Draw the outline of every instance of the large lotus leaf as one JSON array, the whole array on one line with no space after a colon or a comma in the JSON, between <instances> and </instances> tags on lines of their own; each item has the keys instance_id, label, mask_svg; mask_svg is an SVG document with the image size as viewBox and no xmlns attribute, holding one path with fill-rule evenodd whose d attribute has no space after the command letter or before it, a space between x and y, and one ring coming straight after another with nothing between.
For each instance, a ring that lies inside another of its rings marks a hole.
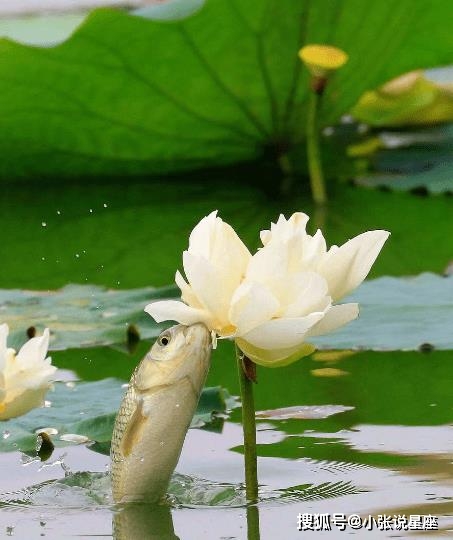
<instances>
[{"instance_id":1,"label":"large lotus leaf","mask_svg":"<svg viewBox=\"0 0 453 540\"><path fill-rule=\"evenodd\" d=\"M5 40L0 42L2 93L0 101L0 147L2 155L0 178L41 176L64 177L90 174L163 173L222 165L259 158L270 148L272 154L277 154L303 141L309 76L297 57L297 51L304 43L327 42L344 48L350 56L348 64L336 74L325 97L322 123L332 123L349 110L363 92L409 70L449 62L452 39L453 10L442 0L399 1L383 0L371 4L356 0L327 0L319 3L306 0L251 0L241 3L234 0L208 0L200 11L180 21L151 20L112 10L98 10L64 43L53 48L28 47Z\"/></svg>"},{"instance_id":2,"label":"large lotus leaf","mask_svg":"<svg viewBox=\"0 0 453 540\"><path fill-rule=\"evenodd\" d=\"M78 435L99 444L110 443L115 417L124 391L123 381L111 378L98 381L86 382L55 383L54 390L47 394L48 408L36 409L21 417L0 423L0 451L11 451L20 450L27 453L36 449L37 432L51 428L58 431L51 439L55 445L62 446L72 441L59 438L66 435ZM231 397L226 389L217 386L204 389L190 427L207 427L217 419L217 413L223 415L230 409L237 407L238 401Z\"/></svg>"},{"instance_id":3,"label":"large lotus leaf","mask_svg":"<svg viewBox=\"0 0 453 540\"><path fill-rule=\"evenodd\" d=\"M426 273L414 278L403 278L385 277L367 281L346 301L358 302L362 308L360 318L337 332L315 339L315 343L327 348L345 348L405 350L416 349L426 342L440 349L453 349L453 335L451 331L451 322L453 318L453 279ZM14 329L22 328L24 333L27 323L45 320L52 332L52 348L62 349L114 344L125 340L125 318L136 323L143 338L154 336L163 327L154 323L151 317L143 313L143 305L159 296L151 297L149 288L126 291L109 291L88 286L70 286L52 293L21 292L4 290L0 291L0 305L6 306L9 314L8 320ZM96 299L93 304L89 304L92 293L96 291ZM38 312L41 319L35 317Z\"/></svg>"}]
</instances>

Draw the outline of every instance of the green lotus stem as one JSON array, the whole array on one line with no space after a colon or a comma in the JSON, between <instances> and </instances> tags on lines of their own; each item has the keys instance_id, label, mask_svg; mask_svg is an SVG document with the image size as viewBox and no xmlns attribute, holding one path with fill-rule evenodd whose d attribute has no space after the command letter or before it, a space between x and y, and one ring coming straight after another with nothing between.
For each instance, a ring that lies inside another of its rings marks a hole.
<instances>
[{"instance_id":1,"label":"green lotus stem","mask_svg":"<svg viewBox=\"0 0 453 540\"><path fill-rule=\"evenodd\" d=\"M326 203L327 199L322 168L319 143L319 132L317 124L317 118L320 99L321 95L315 91L311 91L309 101L307 121L307 154L310 183L313 198L316 204L322 205Z\"/></svg>"},{"instance_id":2,"label":"green lotus stem","mask_svg":"<svg viewBox=\"0 0 453 540\"><path fill-rule=\"evenodd\" d=\"M247 366L255 366L240 350L236 345L236 352L242 404L242 419L244 442L244 459L245 469L246 497L248 502L256 502L258 498L257 456L256 445L256 432L255 411L253 391L253 386L254 382L251 380L250 373L246 373Z\"/></svg>"}]
</instances>

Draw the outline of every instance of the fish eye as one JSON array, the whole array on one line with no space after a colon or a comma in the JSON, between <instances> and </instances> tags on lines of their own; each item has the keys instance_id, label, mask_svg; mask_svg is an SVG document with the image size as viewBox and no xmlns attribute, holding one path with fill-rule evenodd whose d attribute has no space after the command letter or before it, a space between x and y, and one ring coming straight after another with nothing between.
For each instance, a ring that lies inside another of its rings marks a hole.
<instances>
[{"instance_id":1,"label":"fish eye","mask_svg":"<svg viewBox=\"0 0 453 540\"><path fill-rule=\"evenodd\" d=\"M160 335L158 339L158 344L161 346L165 346L169 344L170 342L170 335L169 333L165 333L161 335Z\"/></svg>"}]
</instances>

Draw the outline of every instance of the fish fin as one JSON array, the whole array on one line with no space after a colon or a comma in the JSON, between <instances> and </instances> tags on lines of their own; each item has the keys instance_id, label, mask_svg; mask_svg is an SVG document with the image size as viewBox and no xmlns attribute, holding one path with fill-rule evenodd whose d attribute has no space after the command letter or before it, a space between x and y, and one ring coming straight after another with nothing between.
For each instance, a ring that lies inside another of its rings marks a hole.
<instances>
[{"instance_id":1,"label":"fish fin","mask_svg":"<svg viewBox=\"0 0 453 540\"><path fill-rule=\"evenodd\" d=\"M136 408L129 421L126 429L123 435L120 445L120 449L123 456L126 457L130 455L137 441L141 438L143 430L147 417L143 410L143 399L140 399L137 404Z\"/></svg>"}]
</instances>

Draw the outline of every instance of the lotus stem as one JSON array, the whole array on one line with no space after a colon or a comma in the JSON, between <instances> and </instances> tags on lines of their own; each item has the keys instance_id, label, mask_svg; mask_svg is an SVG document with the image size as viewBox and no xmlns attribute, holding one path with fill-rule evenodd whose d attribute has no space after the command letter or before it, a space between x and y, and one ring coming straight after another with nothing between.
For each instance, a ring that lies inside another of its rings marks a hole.
<instances>
[{"instance_id":1,"label":"lotus stem","mask_svg":"<svg viewBox=\"0 0 453 540\"><path fill-rule=\"evenodd\" d=\"M309 174L311 190L313 199L317 205L324 205L327 201L325 186L320 153L319 138L319 132L317 122L318 111L321 95L314 90L310 92L307 121L307 154Z\"/></svg>"},{"instance_id":2,"label":"lotus stem","mask_svg":"<svg viewBox=\"0 0 453 540\"><path fill-rule=\"evenodd\" d=\"M245 472L246 494L247 502L255 503L258 499L257 455L256 446L256 428L254 398L253 391L254 377L256 365L240 351L236 345L236 356L237 360L242 404L242 419L244 443L244 460Z\"/></svg>"}]
</instances>

